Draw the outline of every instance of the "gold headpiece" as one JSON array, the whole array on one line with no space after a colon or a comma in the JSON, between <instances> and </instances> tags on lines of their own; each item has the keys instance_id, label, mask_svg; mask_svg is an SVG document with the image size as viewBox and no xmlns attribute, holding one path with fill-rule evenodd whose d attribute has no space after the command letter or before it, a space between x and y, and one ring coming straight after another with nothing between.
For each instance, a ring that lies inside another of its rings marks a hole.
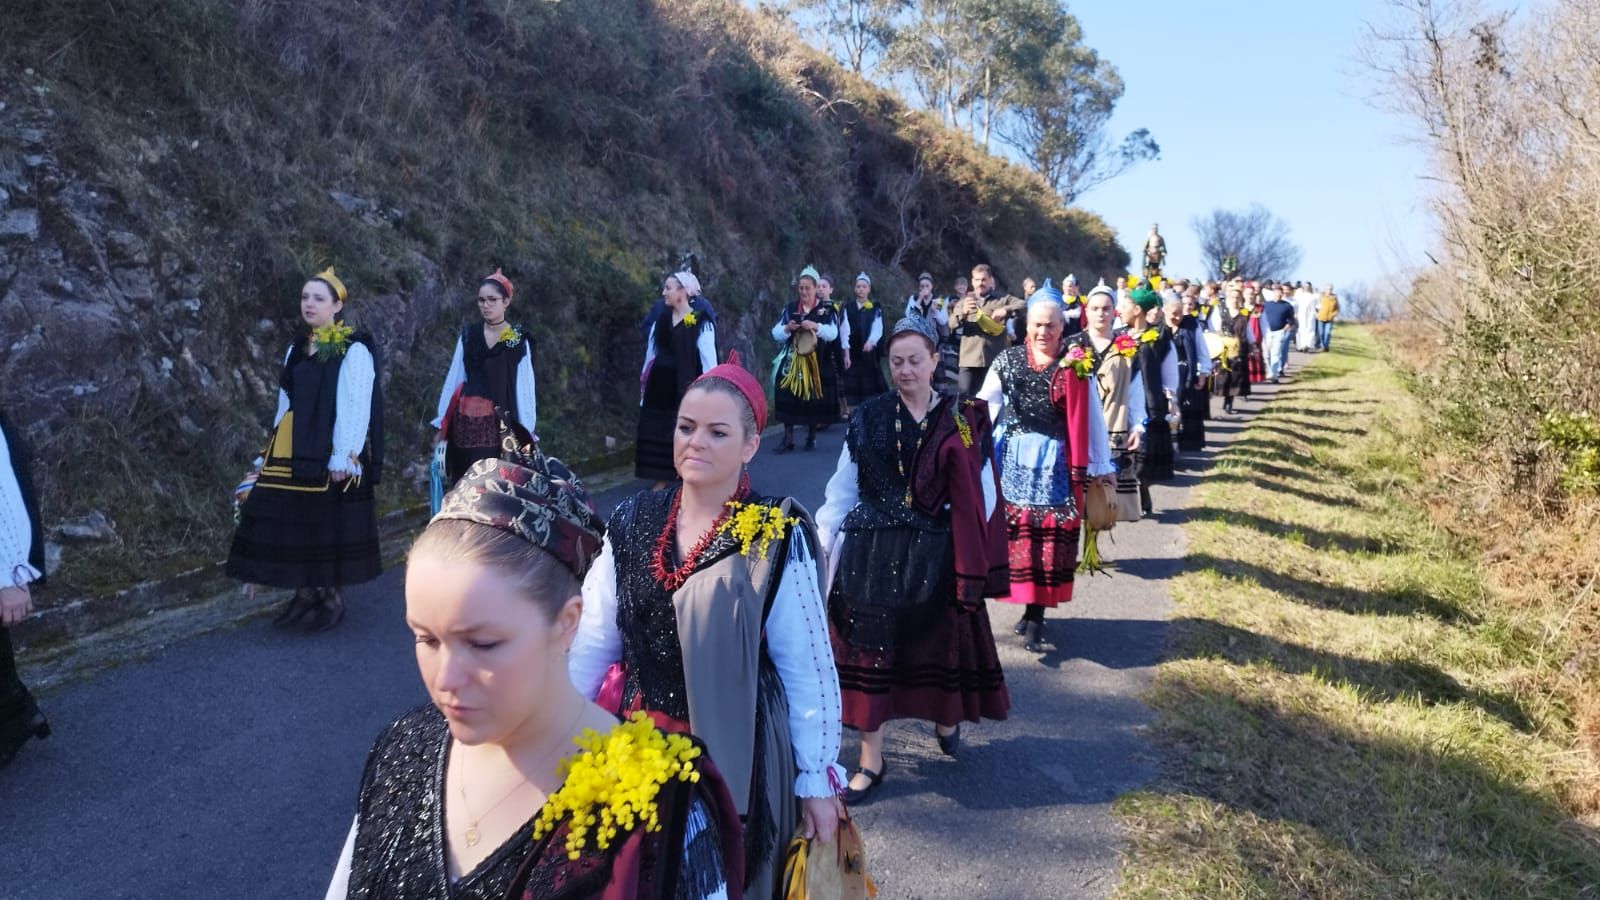
<instances>
[{"instance_id":1,"label":"gold headpiece","mask_svg":"<svg viewBox=\"0 0 1600 900\"><path fill-rule=\"evenodd\" d=\"M346 287L335 273L333 266L329 267L313 276L313 280L323 281L333 289L336 299L340 302L345 302L348 296Z\"/></svg>"}]
</instances>

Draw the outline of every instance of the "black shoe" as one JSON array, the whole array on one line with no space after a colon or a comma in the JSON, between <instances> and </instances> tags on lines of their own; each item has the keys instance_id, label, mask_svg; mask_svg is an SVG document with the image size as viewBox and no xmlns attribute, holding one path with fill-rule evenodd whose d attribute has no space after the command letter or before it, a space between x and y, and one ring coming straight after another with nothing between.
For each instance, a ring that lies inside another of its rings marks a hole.
<instances>
[{"instance_id":1,"label":"black shoe","mask_svg":"<svg viewBox=\"0 0 1600 900\"><path fill-rule=\"evenodd\" d=\"M882 782L887 769L886 760L881 767L881 771L876 772L861 767L850 774L851 781L857 773L865 775L870 779L867 787L858 790L847 786L842 795L843 802L847 805L855 805L866 799Z\"/></svg>"},{"instance_id":2,"label":"black shoe","mask_svg":"<svg viewBox=\"0 0 1600 900\"><path fill-rule=\"evenodd\" d=\"M272 626L280 628L285 627L305 617L316 606L316 597L311 589L302 588L297 591L272 622Z\"/></svg>"},{"instance_id":3,"label":"black shoe","mask_svg":"<svg viewBox=\"0 0 1600 900\"><path fill-rule=\"evenodd\" d=\"M317 589L321 601L312 617L307 620L306 633L317 633L329 630L341 623L344 617L345 609L342 598L336 589Z\"/></svg>"},{"instance_id":4,"label":"black shoe","mask_svg":"<svg viewBox=\"0 0 1600 900\"><path fill-rule=\"evenodd\" d=\"M815 435L808 436L804 445L804 450L808 452L814 451L816 448L816 440Z\"/></svg>"},{"instance_id":5,"label":"black shoe","mask_svg":"<svg viewBox=\"0 0 1600 900\"><path fill-rule=\"evenodd\" d=\"M12 736L8 746L0 746L0 769L4 768L12 762L22 747L30 738L41 740L48 738L52 732L48 722L42 712L35 711L34 715L26 727Z\"/></svg>"},{"instance_id":6,"label":"black shoe","mask_svg":"<svg viewBox=\"0 0 1600 900\"><path fill-rule=\"evenodd\" d=\"M1014 634L1019 635L1024 635L1029 621L1025 616L1016 623L1013 629Z\"/></svg>"},{"instance_id":7,"label":"black shoe","mask_svg":"<svg viewBox=\"0 0 1600 900\"><path fill-rule=\"evenodd\" d=\"M1040 622L1030 622L1029 627L1024 635L1024 649L1030 652L1043 653L1047 651L1044 623Z\"/></svg>"},{"instance_id":8,"label":"black shoe","mask_svg":"<svg viewBox=\"0 0 1600 900\"><path fill-rule=\"evenodd\" d=\"M775 455L781 455L786 454L794 450L796 445L791 441L786 441L774 450Z\"/></svg>"},{"instance_id":9,"label":"black shoe","mask_svg":"<svg viewBox=\"0 0 1600 900\"><path fill-rule=\"evenodd\" d=\"M941 750L946 756L956 757L961 741L961 730L959 722L954 731L947 735L938 734L938 725L935 726L935 735Z\"/></svg>"}]
</instances>

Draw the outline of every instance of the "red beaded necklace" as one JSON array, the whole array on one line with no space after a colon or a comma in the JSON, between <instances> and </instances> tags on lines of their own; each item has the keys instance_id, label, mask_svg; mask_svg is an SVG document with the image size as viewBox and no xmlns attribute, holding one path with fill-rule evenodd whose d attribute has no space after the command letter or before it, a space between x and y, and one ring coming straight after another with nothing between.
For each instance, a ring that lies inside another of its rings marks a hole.
<instances>
[{"instance_id":1,"label":"red beaded necklace","mask_svg":"<svg viewBox=\"0 0 1600 900\"><path fill-rule=\"evenodd\" d=\"M675 539L683 489L679 486L675 491L666 524L655 542L651 562L651 572L654 580L670 593L675 593L697 569L705 552L720 533L723 526L733 513L733 508L726 505L708 529L685 555L683 564L675 569L669 567L672 543ZM742 501L749 493L749 476L743 475L730 503Z\"/></svg>"}]
</instances>

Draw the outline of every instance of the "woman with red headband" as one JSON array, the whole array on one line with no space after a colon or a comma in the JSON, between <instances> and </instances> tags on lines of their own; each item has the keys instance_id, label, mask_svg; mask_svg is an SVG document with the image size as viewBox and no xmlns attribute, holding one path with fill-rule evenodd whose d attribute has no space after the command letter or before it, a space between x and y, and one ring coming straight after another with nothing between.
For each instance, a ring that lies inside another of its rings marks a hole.
<instances>
[{"instance_id":1,"label":"woman with red headband","mask_svg":"<svg viewBox=\"0 0 1600 900\"><path fill-rule=\"evenodd\" d=\"M683 398L676 422L674 456L681 485L670 491L643 492L623 502L610 518L600 556L584 581L582 618L569 657L572 680L582 694L615 711L645 710L668 729L689 730L704 742L731 789L737 812L746 822L745 896L771 898L787 842L797 828L831 840L843 810L836 796L843 771L835 764L840 742L840 698L821 594L819 545L809 515L794 499L754 494L743 470L757 452L767 413L764 392L755 378L730 359L695 381Z\"/></svg>"},{"instance_id":2,"label":"woman with red headband","mask_svg":"<svg viewBox=\"0 0 1600 900\"><path fill-rule=\"evenodd\" d=\"M536 441L536 396L529 337L521 326L509 322L507 317L514 293L513 283L498 269L480 282L476 302L481 321L464 324L440 393L432 426L438 430L435 442L445 444L445 488L455 483L474 462L497 456L501 443L502 413L512 426L526 430L528 442Z\"/></svg>"},{"instance_id":3,"label":"woman with red headband","mask_svg":"<svg viewBox=\"0 0 1600 900\"><path fill-rule=\"evenodd\" d=\"M344 618L344 606L339 587L373 580L381 571L374 490L382 471L382 401L375 344L367 334L353 329L339 318L349 294L331 267L305 282L300 293L301 333L285 354L279 380L278 405L272 434L251 487L242 491L238 524L227 563L227 574L252 585L263 584L297 591L273 623L280 627L298 623L311 632L331 628Z\"/></svg>"}]
</instances>

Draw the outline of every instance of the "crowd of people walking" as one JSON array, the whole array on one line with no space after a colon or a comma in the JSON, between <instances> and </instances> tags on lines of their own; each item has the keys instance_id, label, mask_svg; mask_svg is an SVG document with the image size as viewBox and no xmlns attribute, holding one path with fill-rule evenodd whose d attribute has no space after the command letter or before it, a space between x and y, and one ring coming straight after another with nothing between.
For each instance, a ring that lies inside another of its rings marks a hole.
<instances>
[{"instance_id":1,"label":"crowd of people walking","mask_svg":"<svg viewBox=\"0 0 1600 900\"><path fill-rule=\"evenodd\" d=\"M889 774L882 743L888 722L921 720L942 754L960 757L963 725L1007 718L1011 703L987 601L1013 605L1021 647L1038 654L1053 646L1045 614L1072 600L1076 576L1099 567L1098 534L1153 514L1150 485L1173 478L1180 456L1205 449L1207 423L1262 381L1284 378L1288 349L1327 350L1338 305L1332 290L1276 283L1163 281L1157 273L1080 292L1075 276L1006 294L989 265L976 265L944 295L924 272L903 304L882 303L867 272L836 302L831 278L806 266L770 330L775 356L768 385L733 356L718 363L716 312L694 271L673 272L643 326L635 473L652 484L602 520L578 477L539 442L532 338L509 317L516 288L499 269L479 281L475 317L460 329L436 404L435 516L411 549L405 581L405 616L430 704L399 717L374 743L329 897L775 897L796 835L829 847L851 834L846 806L867 802ZM343 619L342 588L374 579L380 569L374 489L384 470L381 352L342 317L351 293L331 268L307 279L299 294L300 335L283 353L270 437L236 492L238 520L226 570L241 581L291 590L273 625L321 632ZM15 672L7 629L29 611L29 587L44 576L38 513L17 434L0 419L0 558L11 578L0 592L0 766L50 727ZM839 425L844 441L817 513L749 475L770 416L783 428L777 453L815 450L818 432ZM852 770L838 764L844 727L861 735Z\"/></svg>"}]
</instances>

